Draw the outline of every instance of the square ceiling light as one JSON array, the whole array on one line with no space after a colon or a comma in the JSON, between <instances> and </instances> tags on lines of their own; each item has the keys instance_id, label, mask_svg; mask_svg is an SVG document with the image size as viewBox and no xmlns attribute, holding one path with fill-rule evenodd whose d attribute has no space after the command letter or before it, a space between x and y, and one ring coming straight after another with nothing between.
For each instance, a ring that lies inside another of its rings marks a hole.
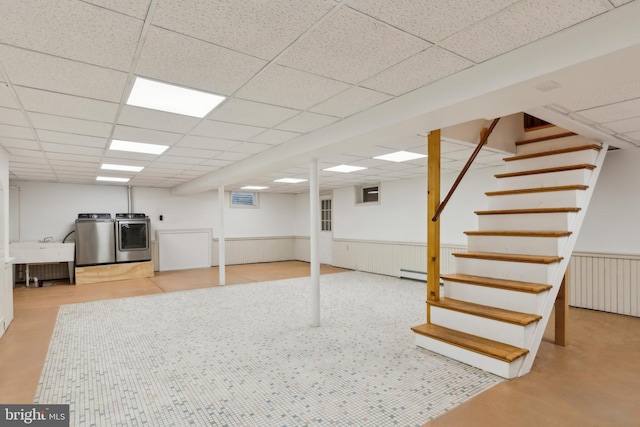
<instances>
[{"instance_id":1,"label":"square ceiling light","mask_svg":"<svg viewBox=\"0 0 640 427\"><path fill-rule=\"evenodd\" d=\"M97 176L96 179L96 181L102 181L117 182L121 182L125 183L129 181L131 179L129 178L115 177Z\"/></svg>"},{"instance_id":2,"label":"square ceiling light","mask_svg":"<svg viewBox=\"0 0 640 427\"><path fill-rule=\"evenodd\" d=\"M283 183L289 183L294 184L304 182L308 181L305 179L287 178L284 178L280 179L274 180L274 182Z\"/></svg>"},{"instance_id":3,"label":"square ceiling light","mask_svg":"<svg viewBox=\"0 0 640 427\"><path fill-rule=\"evenodd\" d=\"M197 90L181 87L169 84L146 79L137 76L126 104L130 105L200 118L205 116L226 98L222 96Z\"/></svg>"},{"instance_id":4,"label":"square ceiling light","mask_svg":"<svg viewBox=\"0 0 640 427\"><path fill-rule=\"evenodd\" d=\"M241 187L241 189L246 190L263 190L269 188L266 186L250 186L252 185L248 186Z\"/></svg>"},{"instance_id":5,"label":"square ceiling light","mask_svg":"<svg viewBox=\"0 0 640 427\"><path fill-rule=\"evenodd\" d=\"M336 166L329 168L323 169L324 171L335 172L348 173L357 171L367 169L366 167L362 167L346 165L338 165L340 166Z\"/></svg>"},{"instance_id":6,"label":"square ceiling light","mask_svg":"<svg viewBox=\"0 0 640 427\"><path fill-rule=\"evenodd\" d=\"M162 154L170 146L163 145L143 143L119 140L112 140L109 149L112 150L132 152L142 153L149 154Z\"/></svg>"},{"instance_id":7,"label":"square ceiling light","mask_svg":"<svg viewBox=\"0 0 640 427\"><path fill-rule=\"evenodd\" d=\"M107 170L127 171L130 172L139 172L145 168L141 166L116 165L118 164L102 164L100 169Z\"/></svg>"},{"instance_id":8,"label":"square ceiling light","mask_svg":"<svg viewBox=\"0 0 640 427\"><path fill-rule=\"evenodd\" d=\"M373 157L374 159L390 161L395 162L403 162L416 159L423 158L427 157L427 155L411 152L405 151L398 151L384 155Z\"/></svg>"}]
</instances>

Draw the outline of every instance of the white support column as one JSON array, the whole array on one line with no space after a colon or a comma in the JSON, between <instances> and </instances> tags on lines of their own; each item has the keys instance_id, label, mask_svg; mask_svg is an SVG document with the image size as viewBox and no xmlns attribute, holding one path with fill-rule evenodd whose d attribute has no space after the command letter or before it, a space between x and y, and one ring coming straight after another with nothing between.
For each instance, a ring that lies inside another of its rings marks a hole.
<instances>
[{"instance_id":1,"label":"white support column","mask_svg":"<svg viewBox=\"0 0 640 427\"><path fill-rule=\"evenodd\" d=\"M226 253L225 249L224 224L225 191L223 183L218 188L218 214L219 218L218 225L218 255L219 277L219 285L221 286L225 285L225 273L226 261L225 257Z\"/></svg>"},{"instance_id":2,"label":"white support column","mask_svg":"<svg viewBox=\"0 0 640 427\"><path fill-rule=\"evenodd\" d=\"M310 163L310 184L309 188L310 208L310 253L311 275L311 326L316 327L320 326L320 277L319 246L320 229L319 210L319 191L318 160L313 158Z\"/></svg>"}]
</instances>

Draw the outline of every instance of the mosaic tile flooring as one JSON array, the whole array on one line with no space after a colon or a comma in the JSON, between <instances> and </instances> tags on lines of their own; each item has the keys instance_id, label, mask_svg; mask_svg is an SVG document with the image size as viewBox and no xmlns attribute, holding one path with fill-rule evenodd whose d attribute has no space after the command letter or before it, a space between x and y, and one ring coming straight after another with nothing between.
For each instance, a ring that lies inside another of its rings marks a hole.
<instances>
[{"instance_id":1,"label":"mosaic tile flooring","mask_svg":"<svg viewBox=\"0 0 640 427\"><path fill-rule=\"evenodd\" d=\"M274 281L68 305L61 307L34 403L70 403L71 425L86 426L419 426L501 381L500 378L416 347L409 327L424 322L424 285L416 282L357 272L321 276L321 328L310 328L309 278Z\"/></svg>"}]
</instances>

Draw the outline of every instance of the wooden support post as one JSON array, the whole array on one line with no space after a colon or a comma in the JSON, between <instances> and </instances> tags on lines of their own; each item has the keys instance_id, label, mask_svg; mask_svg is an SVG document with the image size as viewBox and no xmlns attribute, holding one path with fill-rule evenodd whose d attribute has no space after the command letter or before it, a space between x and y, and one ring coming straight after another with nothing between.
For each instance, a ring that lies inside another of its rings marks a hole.
<instances>
[{"instance_id":1,"label":"wooden support post","mask_svg":"<svg viewBox=\"0 0 640 427\"><path fill-rule=\"evenodd\" d=\"M555 301L555 345L566 346L568 343L568 336L567 332L569 307L569 281L570 275L569 270L570 270L568 265Z\"/></svg>"},{"instance_id":2,"label":"wooden support post","mask_svg":"<svg viewBox=\"0 0 640 427\"><path fill-rule=\"evenodd\" d=\"M427 301L439 301L440 265L440 224L439 219L432 221L440 203L440 173L441 141L441 131L438 129L430 132L428 139L428 175L427 190L428 190L427 201ZM430 323L430 312L428 304L427 307L427 323Z\"/></svg>"}]
</instances>

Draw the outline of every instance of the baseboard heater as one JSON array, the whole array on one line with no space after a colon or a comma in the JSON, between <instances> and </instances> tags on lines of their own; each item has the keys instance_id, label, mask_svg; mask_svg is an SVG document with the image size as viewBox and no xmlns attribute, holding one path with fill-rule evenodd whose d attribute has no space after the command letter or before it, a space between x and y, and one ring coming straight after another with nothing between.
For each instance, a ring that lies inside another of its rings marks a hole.
<instances>
[{"instance_id":1,"label":"baseboard heater","mask_svg":"<svg viewBox=\"0 0 640 427\"><path fill-rule=\"evenodd\" d=\"M428 273L419 271L404 269L400 269L400 272L399 277L403 279L408 279L422 282L426 282L427 278L427 274ZM440 286L442 286L445 284L441 281L439 282Z\"/></svg>"}]
</instances>

